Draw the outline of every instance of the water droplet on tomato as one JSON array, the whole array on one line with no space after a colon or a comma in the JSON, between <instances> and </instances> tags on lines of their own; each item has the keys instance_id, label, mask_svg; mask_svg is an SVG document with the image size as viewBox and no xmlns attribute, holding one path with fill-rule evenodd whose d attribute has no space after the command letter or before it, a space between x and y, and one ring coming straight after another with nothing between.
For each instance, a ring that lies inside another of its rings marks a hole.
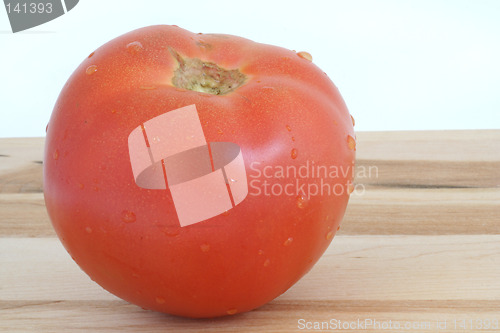
<instances>
[{"instance_id":1,"label":"water droplet on tomato","mask_svg":"<svg viewBox=\"0 0 500 333\"><path fill-rule=\"evenodd\" d=\"M289 246L293 241L293 237L289 237L283 244L285 246Z\"/></svg>"},{"instance_id":2,"label":"water droplet on tomato","mask_svg":"<svg viewBox=\"0 0 500 333\"><path fill-rule=\"evenodd\" d=\"M292 159L296 159L298 154L298 152L296 148L293 148L291 151L291 157Z\"/></svg>"},{"instance_id":3,"label":"water droplet on tomato","mask_svg":"<svg viewBox=\"0 0 500 333\"><path fill-rule=\"evenodd\" d=\"M264 253L264 252L261 248L258 252L258 255L263 255Z\"/></svg>"},{"instance_id":4,"label":"water droplet on tomato","mask_svg":"<svg viewBox=\"0 0 500 333\"><path fill-rule=\"evenodd\" d=\"M87 226L85 229L86 232L90 234L91 232L92 234L92 228Z\"/></svg>"},{"instance_id":5,"label":"water droplet on tomato","mask_svg":"<svg viewBox=\"0 0 500 333\"><path fill-rule=\"evenodd\" d=\"M131 54L135 54L143 50L143 48L142 44L138 41L134 41L126 45L127 51Z\"/></svg>"},{"instance_id":6,"label":"water droplet on tomato","mask_svg":"<svg viewBox=\"0 0 500 333\"><path fill-rule=\"evenodd\" d=\"M210 245L205 243L203 244L201 244L200 247L201 251L206 253L207 252L210 250Z\"/></svg>"},{"instance_id":7,"label":"water droplet on tomato","mask_svg":"<svg viewBox=\"0 0 500 333\"><path fill-rule=\"evenodd\" d=\"M286 129L290 132L291 131L291 127L288 125L286 125Z\"/></svg>"},{"instance_id":8,"label":"water droplet on tomato","mask_svg":"<svg viewBox=\"0 0 500 333\"><path fill-rule=\"evenodd\" d=\"M291 137L292 141L295 141L295 137L291 136L293 137Z\"/></svg>"},{"instance_id":9,"label":"water droplet on tomato","mask_svg":"<svg viewBox=\"0 0 500 333\"><path fill-rule=\"evenodd\" d=\"M349 149L354 150L356 150L356 142L354 138L350 135L348 135L347 140L348 145Z\"/></svg>"},{"instance_id":10,"label":"water droplet on tomato","mask_svg":"<svg viewBox=\"0 0 500 333\"><path fill-rule=\"evenodd\" d=\"M296 203L298 208L303 209L307 207L308 202L307 198L301 195L299 195L298 197L297 195Z\"/></svg>"},{"instance_id":11,"label":"water droplet on tomato","mask_svg":"<svg viewBox=\"0 0 500 333\"><path fill-rule=\"evenodd\" d=\"M53 154L53 158L54 160L58 160L60 155L59 152L59 151L60 150L56 149Z\"/></svg>"},{"instance_id":12,"label":"water droplet on tomato","mask_svg":"<svg viewBox=\"0 0 500 333\"><path fill-rule=\"evenodd\" d=\"M180 228L178 227L167 227L161 230L166 236L170 237L174 237L180 234Z\"/></svg>"},{"instance_id":13,"label":"water droplet on tomato","mask_svg":"<svg viewBox=\"0 0 500 333\"><path fill-rule=\"evenodd\" d=\"M46 132L47 134L49 124L47 123L46 128Z\"/></svg>"},{"instance_id":14,"label":"water droplet on tomato","mask_svg":"<svg viewBox=\"0 0 500 333\"><path fill-rule=\"evenodd\" d=\"M262 89L264 89L268 91L272 91L276 89L275 88L270 86L263 86Z\"/></svg>"},{"instance_id":15,"label":"water droplet on tomato","mask_svg":"<svg viewBox=\"0 0 500 333\"><path fill-rule=\"evenodd\" d=\"M128 223L133 223L136 221L136 217L135 213L127 210L123 210L125 211L122 211L121 218L123 222Z\"/></svg>"},{"instance_id":16,"label":"water droplet on tomato","mask_svg":"<svg viewBox=\"0 0 500 333\"><path fill-rule=\"evenodd\" d=\"M349 195L353 193L354 189L354 184L350 182L349 181L348 188L348 193Z\"/></svg>"},{"instance_id":17,"label":"water droplet on tomato","mask_svg":"<svg viewBox=\"0 0 500 333\"><path fill-rule=\"evenodd\" d=\"M333 239L335 233L333 232L335 231L329 231L326 235L325 237L327 239L325 240L329 240Z\"/></svg>"},{"instance_id":18,"label":"water droplet on tomato","mask_svg":"<svg viewBox=\"0 0 500 333\"><path fill-rule=\"evenodd\" d=\"M355 126L355 120L353 116L351 115L350 115L353 127Z\"/></svg>"},{"instance_id":19,"label":"water droplet on tomato","mask_svg":"<svg viewBox=\"0 0 500 333\"><path fill-rule=\"evenodd\" d=\"M221 135L223 134L223 131L220 129L219 130L218 128L217 133Z\"/></svg>"},{"instance_id":20,"label":"water droplet on tomato","mask_svg":"<svg viewBox=\"0 0 500 333\"><path fill-rule=\"evenodd\" d=\"M225 211L220 215L228 216L230 214L229 211Z\"/></svg>"},{"instance_id":21,"label":"water droplet on tomato","mask_svg":"<svg viewBox=\"0 0 500 333\"><path fill-rule=\"evenodd\" d=\"M297 53L298 56L311 62L312 62L312 55L310 53L303 51Z\"/></svg>"},{"instance_id":22,"label":"water droplet on tomato","mask_svg":"<svg viewBox=\"0 0 500 333\"><path fill-rule=\"evenodd\" d=\"M264 262L263 266L266 267L268 267L270 264L270 259L266 259Z\"/></svg>"},{"instance_id":23,"label":"water droplet on tomato","mask_svg":"<svg viewBox=\"0 0 500 333\"><path fill-rule=\"evenodd\" d=\"M238 310L235 308L231 308L233 309L230 309L226 311L228 315L232 315L236 314Z\"/></svg>"},{"instance_id":24,"label":"water droplet on tomato","mask_svg":"<svg viewBox=\"0 0 500 333\"><path fill-rule=\"evenodd\" d=\"M95 73L97 71L97 67L96 65L92 65L88 67L87 66L86 73L87 75L91 75Z\"/></svg>"},{"instance_id":25,"label":"water droplet on tomato","mask_svg":"<svg viewBox=\"0 0 500 333\"><path fill-rule=\"evenodd\" d=\"M88 57L89 58L91 58L95 53L96 52L92 52Z\"/></svg>"},{"instance_id":26,"label":"water droplet on tomato","mask_svg":"<svg viewBox=\"0 0 500 333\"><path fill-rule=\"evenodd\" d=\"M237 181L237 180L232 178L229 178L229 182L232 183L238 182Z\"/></svg>"},{"instance_id":27,"label":"water droplet on tomato","mask_svg":"<svg viewBox=\"0 0 500 333\"><path fill-rule=\"evenodd\" d=\"M157 88L154 86L140 86L140 89L143 90L154 90Z\"/></svg>"},{"instance_id":28,"label":"water droplet on tomato","mask_svg":"<svg viewBox=\"0 0 500 333\"><path fill-rule=\"evenodd\" d=\"M212 49L212 45L211 44L204 41L200 39L196 42L196 45L200 47L201 49L208 50Z\"/></svg>"},{"instance_id":29,"label":"water droplet on tomato","mask_svg":"<svg viewBox=\"0 0 500 333\"><path fill-rule=\"evenodd\" d=\"M340 228L340 224L337 228L337 232Z\"/></svg>"},{"instance_id":30,"label":"water droplet on tomato","mask_svg":"<svg viewBox=\"0 0 500 333\"><path fill-rule=\"evenodd\" d=\"M155 299L158 304L164 304L166 302L164 298L159 296L158 295Z\"/></svg>"}]
</instances>

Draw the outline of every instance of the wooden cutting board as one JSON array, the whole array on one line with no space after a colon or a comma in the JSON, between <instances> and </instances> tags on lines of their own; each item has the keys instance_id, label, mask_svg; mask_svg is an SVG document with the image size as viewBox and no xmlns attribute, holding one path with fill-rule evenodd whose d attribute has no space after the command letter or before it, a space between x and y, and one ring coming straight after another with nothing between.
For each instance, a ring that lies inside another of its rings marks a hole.
<instances>
[{"instance_id":1,"label":"wooden cutting board","mask_svg":"<svg viewBox=\"0 0 500 333\"><path fill-rule=\"evenodd\" d=\"M42 189L42 156L44 140L40 138L18 139L0 139L0 332L64 332L79 331L160 332L175 331L246 332L283 332L304 331L314 327L337 332L346 327L352 332L457 332L500 331L500 130L467 131L364 132L358 133L356 181L357 186L340 229L332 244L316 266L300 282L274 301L252 312L211 320L191 320L143 310L111 295L89 279L70 258L56 237L45 210Z\"/></svg>"}]
</instances>

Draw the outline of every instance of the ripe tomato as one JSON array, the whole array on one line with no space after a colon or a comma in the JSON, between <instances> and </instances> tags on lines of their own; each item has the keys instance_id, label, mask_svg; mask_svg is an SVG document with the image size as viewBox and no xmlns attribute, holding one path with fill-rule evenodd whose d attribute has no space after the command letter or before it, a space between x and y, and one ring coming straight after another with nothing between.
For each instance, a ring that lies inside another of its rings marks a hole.
<instances>
[{"instance_id":1,"label":"ripe tomato","mask_svg":"<svg viewBox=\"0 0 500 333\"><path fill-rule=\"evenodd\" d=\"M46 206L56 232L70 255L93 280L112 293L144 308L189 317L212 317L248 311L262 305L283 293L308 272L329 245L343 216L351 191L355 149L353 122L338 90L323 71L313 64L310 55L233 36L216 34L194 34L175 26L152 26L130 32L107 43L90 54L69 78L56 103L48 127L45 152L44 187ZM179 196L183 196L184 206L179 205Z\"/></svg>"}]
</instances>

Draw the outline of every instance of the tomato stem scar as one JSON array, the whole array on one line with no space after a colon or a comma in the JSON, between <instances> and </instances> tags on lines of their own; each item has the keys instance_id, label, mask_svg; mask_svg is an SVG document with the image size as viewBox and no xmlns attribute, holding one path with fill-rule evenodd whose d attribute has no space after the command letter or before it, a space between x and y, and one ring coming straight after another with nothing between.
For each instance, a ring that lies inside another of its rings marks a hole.
<instances>
[{"instance_id":1,"label":"tomato stem scar","mask_svg":"<svg viewBox=\"0 0 500 333\"><path fill-rule=\"evenodd\" d=\"M172 83L175 87L194 91L217 95L223 95L232 92L245 83L247 77L237 69L230 70L223 68L212 62L203 61L197 58L184 58L177 52L170 47L170 52L180 66L174 72L174 76L172 79Z\"/></svg>"}]
</instances>

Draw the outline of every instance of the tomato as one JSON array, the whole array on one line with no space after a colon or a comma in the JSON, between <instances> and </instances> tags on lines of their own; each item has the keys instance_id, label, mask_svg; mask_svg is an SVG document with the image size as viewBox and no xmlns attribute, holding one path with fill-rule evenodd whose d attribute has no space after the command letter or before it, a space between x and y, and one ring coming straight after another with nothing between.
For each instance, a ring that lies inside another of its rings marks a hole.
<instances>
[{"instance_id":1,"label":"tomato","mask_svg":"<svg viewBox=\"0 0 500 333\"><path fill-rule=\"evenodd\" d=\"M44 167L44 190L46 206L54 228L66 249L81 269L106 290L144 308L186 317L213 317L249 311L272 300L287 290L311 269L329 245L339 226L351 192L355 149L353 122L340 94L327 75L314 64L309 54L258 43L236 36L217 34L194 34L175 26L151 26L127 33L107 43L90 54L73 73L63 88L55 105L47 130ZM179 195L185 203L181 208Z\"/></svg>"}]
</instances>

